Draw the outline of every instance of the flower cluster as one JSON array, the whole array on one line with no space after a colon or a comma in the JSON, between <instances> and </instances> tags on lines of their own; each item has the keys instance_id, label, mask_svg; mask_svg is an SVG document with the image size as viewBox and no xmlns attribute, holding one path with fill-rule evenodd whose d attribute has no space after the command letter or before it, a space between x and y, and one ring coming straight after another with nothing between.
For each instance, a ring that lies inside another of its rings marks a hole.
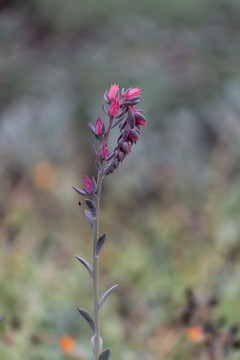
<instances>
[{"instance_id":1,"label":"flower cluster","mask_svg":"<svg viewBox=\"0 0 240 360\"><path fill-rule=\"evenodd\" d=\"M142 113L142 110L136 110L135 107L139 102L141 93L140 89L136 88L132 89L130 88L126 91L122 90L122 99L120 102L120 107L122 110L120 119L119 128L121 133L117 141L117 144L114 150L107 159L108 161L106 166L104 170L104 174L107 175L113 172L131 151L132 145L136 143L139 137L140 131L140 126L145 126L146 122L146 119Z\"/></svg>"},{"instance_id":2,"label":"flower cluster","mask_svg":"<svg viewBox=\"0 0 240 360\"><path fill-rule=\"evenodd\" d=\"M93 151L96 157L97 175L97 180L93 177L91 179L85 174L83 190L73 187L75 191L81 195L91 197L91 199L85 197L85 202L88 209L85 209L85 215L92 231L92 265L81 256L76 256L77 260L86 268L90 276L92 283L93 305L93 317L89 312L82 308L78 308L79 313L88 324L92 332L91 342L95 360L108 360L111 354L110 348L102 349L103 341L100 332L100 311L105 301L118 285L116 284L112 286L99 298L99 257L106 238L106 233L99 235L99 208L102 185L105 176L113 172L131 151L133 144L136 144L140 133L140 126L145 126L146 120L142 113L142 110L138 110L134 107L140 102L141 92L139 88L130 88L125 91L124 88L120 94L119 85L113 84L104 96L103 110L109 119L105 123L100 116L97 117L95 125L89 122L89 128L98 144L98 148L93 144ZM116 126L119 126L120 134L118 138L117 143L113 151L109 153L108 140L110 133ZM61 344L64 352L69 354L74 344L68 338L63 340Z\"/></svg>"},{"instance_id":3,"label":"flower cluster","mask_svg":"<svg viewBox=\"0 0 240 360\"><path fill-rule=\"evenodd\" d=\"M98 170L102 172L104 176L108 175L113 172L131 151L132 147L138 140L140 133L140 127L146 125L146 119L143 114L143 110L134 108L140 102L141 90L137 88L122 89L120 97L120 92L119 85L114 83L104 95L104 100L108 108L107 110L103 102L102 106L103 110L108 117L108 122L106 126L99 115L94 126L90 121L89 126L90 130L99 144L99 152L94 145L93 150L97 158L96 163ZM84 184L84 191L74 187L77 192L82 195L95 195L96 189L96 182L93 177L92 181L85 175ZM108 146L108 138L111 130L117 126L119 126L120 134L114 149L110 154Z\"/></svg>"}]
</instances>

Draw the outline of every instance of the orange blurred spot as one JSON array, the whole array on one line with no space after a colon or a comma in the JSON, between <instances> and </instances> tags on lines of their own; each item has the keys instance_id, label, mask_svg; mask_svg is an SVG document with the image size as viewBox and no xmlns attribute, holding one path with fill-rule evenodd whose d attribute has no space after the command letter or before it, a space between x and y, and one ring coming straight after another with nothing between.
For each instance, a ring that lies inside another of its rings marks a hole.
<instances>
[{"instance_id":1,"label":"orange blurred spot","mask_svg":"<svg viewBox=\"0 0 240 360\"><path fill-rule=\"evenodd\" d=\"M188 329L186 334L189 341L195 343L199 343L203 341L204 339L204 334L202 328L199 326L193 326Z\"/></svg>"},{"instance_id":2,"label":"orange blurred spot","mask_svg":"<svg viewBox=\"0 0 240 360\"><path fill-rule=\"evenodd\" d=\"M59 342L61 350L64 354L70 354L74 350L76 343L76 342L72 337L68 336L62 336L59 340Z\"/></svg>"},{"instance_id":3,"label":"orange blurred spot","mask_svg":"<svg viewBox=\"0 0 240 360\"><path fill-rule=\"evenodd\" d=\"M35 165L31 172L31 176L35 186L40 189L43 190L50 190L55 187L56 184L58 179L58 173L56 167L48 161L42 161Z\"/></svg>"}]
</instances>

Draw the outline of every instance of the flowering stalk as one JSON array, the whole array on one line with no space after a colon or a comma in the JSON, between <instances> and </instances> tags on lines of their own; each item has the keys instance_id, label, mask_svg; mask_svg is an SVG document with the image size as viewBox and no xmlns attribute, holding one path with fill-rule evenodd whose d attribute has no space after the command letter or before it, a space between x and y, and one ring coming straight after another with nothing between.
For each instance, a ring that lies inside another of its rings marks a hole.
<instances>
[{"instance_id":1,"label":"flowering stalk","mask_svg":"<svg viewBox=\"0 0 240 360\"><path fill-rule=\"evenodd\" d=\"M108 360L112 351L108 348L102 351L103 343L100 333L100 311L106 299L117 286L115 285L108 289L99 300L99 257L106 238L106 234L99 235L99 217L102 183L105 177L114 171L130 152L133 145L137 142L140 132L140 125L145 126L146 120L142 113L142 110L136 110L135 107L140 101L140 89L136 88L121 91L122 98L120 100L120 95L119 86L115 84L110 86L110 90L105 92L104 99L108 106L107 110L103 102L103 110L108 118L107 127L99 115L95 125L89 122L89 129L93 134L98 144L98 151L94 144L93 150L96 157L97 177L97 182L93 176L91 179L85 174L83 190L73 186L73 188L77 193L86 197L85 200L88 209L85 210L85 215L88 221L92 231L92 265L79 256L75 256L85 267L88 271L92 281L93 305L93 317L84 309L78 308L80 315L86 320L90 327L93 335L91 339L95 360ZM108 138L112 129L119 125L120 135L113 151L109 154L108 142Z\"/></svg>"}]
</instances>

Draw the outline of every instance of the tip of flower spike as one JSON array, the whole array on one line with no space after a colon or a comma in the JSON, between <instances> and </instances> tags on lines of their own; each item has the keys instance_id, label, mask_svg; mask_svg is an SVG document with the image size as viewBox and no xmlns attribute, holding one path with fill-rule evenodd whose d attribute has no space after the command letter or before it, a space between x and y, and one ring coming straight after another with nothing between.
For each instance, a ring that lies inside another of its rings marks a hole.
<instances>
[{"instance_id":1,"label":"tip of flower spike","mask_svg":"<svg viewBox=\"0 0 240 360\"><path fill-rule=\"evenodd\" d=\"M119 90L119 84L113 83L115 84L111 84L110 90Z\"/></svg>"},{"instance_id":2,"label":"tip of flower spike","mask_svg":"<svg viewBox=\"0 0 240 360\"><path fill-rule=\"evenodd\" d=\"M116 96L119 91L119 85L114 83L113 86L111 83L111 86L108 92L107 96L110 102L113 102Z\"/></svg>"},{"instance_id":3,"label":"tip of flower spike","mask_svg":"<svg viewBox=\"0 0 240 360\"><path fill-rule=\"evenodd\" d=\"M119 86L115 83L111 85L109 92L106 91L104 98L109 105L108 111L103 104L103 111L111 118L120 119L113 124L111 123L110 131L116 126L119 125L120 132L120 136L118 137L116 146L112 153L109 156L108 150L101 142L101 146L99 154L99 159L102 160L104 159L107 163L103 170L103 176L111 174L131 151L132 147L138 140L140 133L140 126L146 126L146 118L142 115L143 110L137 109L135 107L140 101L142 91L139 87L124 89L121 90L121 98L120 95ZM104 156L104 151L107 154Z\"/></svg>"}]
</instances>

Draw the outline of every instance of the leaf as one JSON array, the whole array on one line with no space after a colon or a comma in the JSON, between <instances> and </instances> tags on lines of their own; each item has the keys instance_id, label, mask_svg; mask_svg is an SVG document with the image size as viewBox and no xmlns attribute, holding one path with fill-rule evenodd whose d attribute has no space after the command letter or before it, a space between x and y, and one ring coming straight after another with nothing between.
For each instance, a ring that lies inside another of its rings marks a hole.
<instances>
[{"instance_id":1,"label":"leaf","mask_svg":"<svg viewBox=\"0 0 240 360\"><path fill-rule=\"evenodd\" d=\"M111 160L104 169L103 171L103 175L108 175L110 172L113 165L113 161Z\"/></svg>"},{"instance_id":2,"label":"leaf","mask_svg":"<svg viewBox=\"0 0 240 360\"><path fill-rule=\"evenodd\" d=\"M109 116L110 114L110 112L106 110L104 103L102 103L102 108L104 113Z\"/></svg>"},{"instance_id":3,"label":"leaf","mask_svg":"<svg viewBox=\"0 0 240 360\"><path fill-rule=\"evenodd\" d=\"M85 211L85 215L88 221L90 226L91 226L91 229L93 229L93 220L94 220L90 211L86 210Z\"/></svg>"},{"instance_id":4,"label":"leaf","mask_svg":"<svg viewBox=\"0 0 240 360\"><path fill-rule=\"evenodd\" d=\"M101 298L99 304L99 311L100 311L103 305L103 304L107 298L118 285L119 284L117 284L113 286L106 291Z\"/></svg>"},{"instance_id":5,"label":"leaf","mask_svg":"<svg viewBox=\"0 0 240 360\"><path fill-rule=\"evenodd\" d=\"M105 161L109 161L114 157L115 153L116 152L112 152L105 160Z\"/></svg>"},{"instance_id":6,"label":"leaf","mask_svg":"<svg viewBox=\"0 0 240 360\"><path fill-rule=\"evenodd\" d=\"M92 200L88 199L85 199L85 201L88 207L89 208L93 218L96 219L97 213L97 209L95 204Z\"/></svg>"},{"instance_id":7,"label":"leaf","mask_svg":"<svg viewBox=\"0 0 240 360\"><path fill-rule=\"evenodd\" d=\"M123 115L127 114L126 113L126 109L122 110L122 112L118 115L114 118L119 119L123 117Z\"/></svg>"},{"instance_id":8,"label":"leaf","mask_svg":"<svg viewBox=\"0 0 240 360\"><path fill-rule=\"evenodd\" d=\"M86 320L90 327L93 334L94 336L95 334L95 323L91 315L85 310L81 308L78 308L78 310L82 317Z\"/></svg>"},{"instance_id":9,"label":"leaf","mask_svg":"<svg viewBox=\"0 0 240 360\"><path fill-rule=\"evenodd\" d=\"M109 95L108 97L108 92L107 89L104 95L104 99L106 102L110 102Z\"/></svg>"},{"instance_id":10,"label":"leaf","mask_svg":"<svg viewBox=\"0 0 240 360\"><path fill-rule=\"evenodd\" d=\"M95 145L94 143L92 149L95 156L98 156L97 150Z\"/></svg>"},{"instance_id":11,"label":"leaf","mask_svg":"<svg viewBox=\"0 0 240 360\"><path fill-rule=\"evenodd\" d=\"M141 110L139 109L135 114L136 117L141 120L146 122L147 120L144 115L139 112Z\"/></svg>"},{"instance_id":12,"label":"leaf","mask_svg":"<svg viewBox=\"0 0 240 360\"><path fill-rule=\"evenodd\" d=\"M85 260L81 257L77 256L75 256L77 260L79 260L85 267L88 271L90 275L91 278L93 278L93 271L91 265Z\"/></svg>"},{"instance_id":13,"label":"leaf","mask_svg":"<svg viewBox=\"0 0 240 360\"><path fill-rule=\"evenodd\" d=\"M108 360L111 354L111 350L112 349L108 348L104 350L103 350L100 355L99 358L99 360Z\"/></svg>"},{"instance_id":14,"label":"leaf","mask_svg":"<svg viewBox=\"0 0 240 360\"><path fill-rule=\"evenodd\" d=\"M105 233L99 237L96 244L96 256L99 257L100 252L104 244L106 237L106 233Z\"/></svg>"},{"instance_id":15,"label":"leaf","mask_svg":"<svg viewBox=\"0 0 240 360\"><path fill-rule=\"evenodd\" d=\"M88 194L84 191L74 186L71 187L75 190L75 191L81 195L86 195Z\"/></svg>"},{"instance_id":16,"label":"leaf","mask_svg":"<svg viewBox=\"0 0 240 360\"><path fill-rule=\"evenodd\" d=\"M96 181L94 177L92 177L92 186L94 194L97 192L97 185Z\"/></svg>"},{"instance_id":17,"label":"leaf","mask_svg":"<svg viewBox=\"0 0 240 360\"><path fill-rule=\"evenodd\" d=\"M128 125L124 128L123 135L123 142L126 141L127 138L131 130L131 129L130 125Z\"/></svg>"},{"instance_id":18,"label":"leaf","mask_svg":"<svg viewBox=\"0 0 240 360\"><path fill-rule=\"evenodd\" d=\"M101 167L98 160L95 160L95 163L97 168L99 172L102 171Z\"/></svg>"},{"instance_id":19,"label":"leaf","mask_svg":"<svg viewBox=\"0 0 240 360\"><path fill-rule=\"evenodd\" d=\"M128 112L128 120L132 128L135 126L135 118L132 110L129 109Z\"/></svg>"},{"instance_id":20,"label":"leaf","mask_svg":"<svg viewBox=\"0 0 240 360\"><path fill-rule=\"evenodd\" d=\"M94 125L90 122L89 121L88 127L90 131L91 131L93 135L97 135L95 133L95 129Z\"/></svg>"}]
</instances>

